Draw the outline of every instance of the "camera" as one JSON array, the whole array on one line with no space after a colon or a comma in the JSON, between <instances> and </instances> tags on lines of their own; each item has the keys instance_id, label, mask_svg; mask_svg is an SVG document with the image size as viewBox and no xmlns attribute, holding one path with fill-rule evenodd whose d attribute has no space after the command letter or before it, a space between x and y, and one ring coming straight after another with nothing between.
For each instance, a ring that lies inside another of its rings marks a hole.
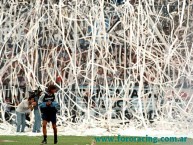
<instances>
[{"instance_id":1,"label":"camera","mask_svg":"<svg viewBox=\"0 0 193 145\"><path fill-rule=\"evenodd\" d=\"M32 97L40 96L42 92L42 90L39 86L38 89L31 91L29 91L29 96Z\"/></svg>"}]
</instances>

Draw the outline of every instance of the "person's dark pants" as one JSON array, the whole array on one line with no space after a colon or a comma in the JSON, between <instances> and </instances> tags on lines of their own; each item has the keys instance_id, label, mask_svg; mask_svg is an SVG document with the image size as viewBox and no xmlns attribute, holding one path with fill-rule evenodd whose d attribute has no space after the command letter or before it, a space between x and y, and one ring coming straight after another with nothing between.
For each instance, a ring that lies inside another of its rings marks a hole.
<instances>
[{"instance_id":1,"label":"person's dark pants","mask_svg":"<svg viewBox=\"0 0 193 145\"><path fill-rule=\"evenodd\" d=\"M6 111L4 116L6 121L10 122L10 116L11 116L10 112L8 112Z\"/></svg>"},{"instance_id":2,"label":"person's dark pants","mask_svg":"<svg viewBox=\"0 0 193 145\"><path fill-rule=\"evenodd\" d=\"M51 122L52 124L56 124L56 113L49 112L51 113L47 112L49 113L43 113L42 116L42 120L44 120L48 122Z\"/></svg>"},{"instance_id":3,"label":"person's dark pants","mask_svg":"<svg viewBox=\"0 0 193 145\"><path fill-rule=\"evenodd\" d=\"M42 118L42 120L44 120L48 122L52 122L52 124L56 124L56 111L55 107L44 107L46 108L41 108Z\"/></svg>"}]
</instances>

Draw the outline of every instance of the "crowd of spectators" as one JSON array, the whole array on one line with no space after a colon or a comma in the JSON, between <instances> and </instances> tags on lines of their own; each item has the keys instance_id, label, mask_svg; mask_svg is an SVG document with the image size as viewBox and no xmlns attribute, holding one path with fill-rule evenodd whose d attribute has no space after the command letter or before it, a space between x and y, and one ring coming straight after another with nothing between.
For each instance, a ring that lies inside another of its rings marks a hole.
<instances>
[{"instance_id":1,"label":"crowd of spectators","mask_svg":"<svg viewBox=\"0 0 193 145\"><path fill-rule=\"evenodd\" d=\"M164 65L165 56L160 55L160 52L153 49L151 53L146 55L145 59L144 72L145 73L141 74L141 66L144 62L144 61L138 52L136 46L132 46L128 43L122 41L122 35L117 35L117 33L108 36L108 32L114 27L114 31L121 31L122 34L123 25L117 23L120 19L114 11L105 13L105 25L101 22L96 23L96 38L95 42L91 36L95 35L90 25L88 25L86 21L81 21L85 15L77 15L77 23L69 20L70 14L64 7L61 13L64 13L64 18L59 21L59 12L55 5L50 5L51 11L47 12L48 6L42 4L44 3L48 3L48 1L41 0L42 6L38 5L23 4L17 5L13 5L9 3L0 7L6 6L5 12L10 14L9 16L4 15L8 20L5 19L0 26L0 55L1 57L0 62L1 78L0 76L1 104L5 107L4 112L1 112L1 117L4 116L4 120L11 121L10 119L15 108L22 99L28 97L28 90L32 90L39 86L46 86L52 83L58 84L62 88L70 88L74 83L77 86L95 86L122 87L129 82L130 83L134 83L134 86L139 86L140 80L144 86L159 84L162 77L162 83L173 80L178 76L178 67L181 67L174 61L171 68L168 67L167 72L156 71L158 70L162 70L166 68ZM120 5L125 2L122 0L116 0L112 3ZM104 33L98 25L105 28L105 35L99 36ZM78 25L76 35L75 33L74 26ZM82 13L86 10L86 6L82 8ZM39 7L40 11L36 11L35 6ZM131 5L138 1L132 0ZM86 103L88 103L88 99L84 98ZM152 44L152 47L157 47L157 45ZM188 79L184 78L184 80L188 82ZM96 21L92 20L90 21L93 23ZM10 32L12 35L8 38ZM129 37L128 33L125 37ZM176 62L180 62L178 58ZM182 82L178 81L180 85ZM157 64L153 61L156 60ZM191 83L186 84L191 85Z\"/></svg>"}]
</instances>

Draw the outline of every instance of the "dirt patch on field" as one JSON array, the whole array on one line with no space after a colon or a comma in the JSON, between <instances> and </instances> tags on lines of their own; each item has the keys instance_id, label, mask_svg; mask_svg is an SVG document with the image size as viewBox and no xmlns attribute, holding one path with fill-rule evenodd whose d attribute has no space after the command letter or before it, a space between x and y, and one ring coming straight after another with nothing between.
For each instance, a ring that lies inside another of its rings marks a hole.
<instances>
[{"instance_id":1,"label":"dirt patch on field","mask_svg":"<svg viewBox=\"0 0 193 145\"><path fill-rule=\"evenodd\" d=\"M2 142L16 142L18 141L6 140L0 140L0 144Z\"/></svg>"}]
</instances>

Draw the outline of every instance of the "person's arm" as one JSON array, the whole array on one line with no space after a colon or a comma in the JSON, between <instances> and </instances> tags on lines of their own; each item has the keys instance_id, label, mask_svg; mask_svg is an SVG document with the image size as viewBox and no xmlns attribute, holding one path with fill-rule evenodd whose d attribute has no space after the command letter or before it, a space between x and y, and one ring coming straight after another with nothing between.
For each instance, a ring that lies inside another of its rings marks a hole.
<instances>
[{"instance_id":1,"label":"person's arm","mask_svg":"<svg viewBox=\"0 0 193 145\"><path fill-rule=\"evenodd\" d=\"M38 101L41 95L39 96L35 96L34 99L33 106L34 108L38 106Z\"/></svg>"},{"instance_id":2,"label":"person's arm","mask_svg":"<svg viewBox=\"0 0 193 145\"><path fill-rule=\"evenodd\" d=\"M29 104L29 102L27 101L23 101L22 103L24 111L25 110L32 110L33 108L33 104Z\"/></svg>"},{"instance_id":3,"label":"person's arm","mask_svg":"<svg viewBox=\"0 0 193 145\"><path fill-rule=\"evenodd\" d=\"M28 109L30 109L32 111L36 105L36 102L31 102L33 103L29 105Z\"/></svg>"},{"instance_id":4,"label":"person's arm","mask_svg":"<svg viewBox=\"0 0 193 145\"><path fill-rule=\"evenodd\" d=\"M53 101L51 106L55 108L57 113L60 109L60 106L58 102L58 97L59 96L55 95L55 98L54 103Z\"/></svg>"},{"instance_id":5,"label":"person's arm","mask_svg":"<svg viewBox=\"0 0 193 145\"><path fill-rule=\"evenodd\" d=\"M32 109L31 110L33 109L33 105L31 103L28 107L28 109Z\"/></svg>"},{"instance_id":6,"label":"person's arm","mask_svg":"<svg viewBox=\"0 0 193 145\"><path fill-rule=\"evenodd\" d=\"M28 109L29 108L25 106L25 102L24 101L26 100L22 100L22 102L17 106L20 107L24 110Z\"/></svg>"},{"instance_id":7,"label":"person's arm","mask_svg":"<svg viewBox=\"0 0 193 145\"><path fill-rule=\"evenodd\" d=\"M34 108L33 104L28 104L28 108L25 113L30 113Z\"/></svg>"},{"instance_id":8,"label":"person's arm","mask_svg":"<svg viewBox=\"0 0 193 145\"><path fill-rule=\"evenodd\" d=\"M43 94L39 97L38 102L38 106L40 109L41 113L43 113L46 106L44 101L43 103L43 101L45 94Z\"/></svg>"},{"instance_id":9,"label":"person's arm","mask_svg":"<svg viewBox=\"0 0 193 145\"><path fill-rule=\"evenodd\" d=\"M41 95L38 101L38 105L41 106L42 104L46 104L46 106L50 106L52 102L48 101L49 102L43 102L43 101L45 94L42 94L42 97Z\"/></svg>"},{"instance_id":10,"label":"person's arm","mask_svg":"<svg viewBox=\"0 0 193 145\"><path fill-rule=\"evenodd\" d=\"M58 94L54 94L55 96L55 102L58 103L59 102L58 98Z\"/></svg>"},{"instance_id":11,"label":"person's arm","mask_svg":"<svg viewBox=\"0 0 193 145\"><path fill-rule=\"evenodd\" d=\"M45 94L43 94L39 97L38 101L38 105L42 104L43 102L43 101Z\"/></svg>"}]
</instances>

